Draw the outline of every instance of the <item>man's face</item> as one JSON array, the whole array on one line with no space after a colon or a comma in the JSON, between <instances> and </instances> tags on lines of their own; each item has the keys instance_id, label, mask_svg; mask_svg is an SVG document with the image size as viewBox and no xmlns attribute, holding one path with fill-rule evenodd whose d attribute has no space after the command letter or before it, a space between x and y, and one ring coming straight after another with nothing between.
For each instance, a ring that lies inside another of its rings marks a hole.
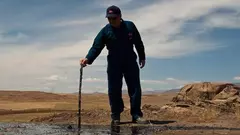
<instances>
[{"instance_id":1,"label":"man's face","mask_svg":"<svg viewBox=\"0 0 240 135\"><path fill-rule=\"evenodd\" d=\"M118 27L120 25L121 21L121 17L119 16L115 17L108 17L108 20L111 25L115 27Z\"/></svg>"}]
</instances>

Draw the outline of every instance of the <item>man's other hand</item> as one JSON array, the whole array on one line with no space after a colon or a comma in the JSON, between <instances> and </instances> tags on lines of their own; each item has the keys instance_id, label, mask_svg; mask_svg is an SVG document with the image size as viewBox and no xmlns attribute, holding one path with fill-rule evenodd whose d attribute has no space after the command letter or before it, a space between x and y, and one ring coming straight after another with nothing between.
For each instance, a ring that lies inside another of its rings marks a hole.
<instances>
[{"instance_id":1,"label":"man's other hand","mask_svg":"<svg viewBox=\"0 0 240 135\"><path fill-rule=\"evenodd\" d=\"M87 66L88 62L88 59L86 58L82 58L84 59L80 59L80 65L84 66L83 67Z\"/></svg>"},{"instance_id":2,"label":"man's other hand","mask_svg":"<svg viewBox=\"0 0 240 135\"><path fill-rule=\"evenodd\" d=\"M145 66L145 62L147 61L143 60L140 60L139 62L140 68L143 68Z\"/></svg>"}]
</instances>

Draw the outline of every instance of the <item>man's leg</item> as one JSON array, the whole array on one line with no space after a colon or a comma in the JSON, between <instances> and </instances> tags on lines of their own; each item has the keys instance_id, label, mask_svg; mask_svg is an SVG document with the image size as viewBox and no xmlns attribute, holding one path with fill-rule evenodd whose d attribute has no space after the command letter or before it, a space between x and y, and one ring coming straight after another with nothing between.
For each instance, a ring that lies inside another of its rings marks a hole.
<instances>
[{"instance_id":1,"label":"man's leg","mask_svg":"<svg viewBox=\"0 0 240 135\"><path fill-rule=\"evenodd\" d=\"M108 93L110 105L111 111L111 116L112 120L120 120L120 115L122 111L123 113L124 105L122 97L122 80L123 76L122 72L120 68L116 68L115 66L109 66L108 69L107 74L108 72Z\"/></svg>"},{"instance_id":2,"label":"man's leg","mask_svg":"<svg viewBox=\"0 0 240 135\"><path fill-rule=\"evenodd\" d=\"M141 110L141 98L142 94L140 80L139 68L136 61L131 64L127 64L129 65L125 68L124 77L128 88L128 92L130 99L131 110L131 114L134 120L135 119L138 117L142 117L143 115L142 111Z\"/></svg>"}]
</instances>

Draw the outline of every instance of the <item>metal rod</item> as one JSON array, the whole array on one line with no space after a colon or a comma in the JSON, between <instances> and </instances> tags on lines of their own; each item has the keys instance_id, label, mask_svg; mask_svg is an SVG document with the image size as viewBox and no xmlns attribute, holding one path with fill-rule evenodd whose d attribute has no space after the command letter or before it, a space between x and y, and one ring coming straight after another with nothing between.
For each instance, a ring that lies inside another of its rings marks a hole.
<instances>
[{"instance_id":1,"label":"metal rod","mask_svg":"<svg viewBox=\"0 0 240 135\"><path fill-rule=\"evenodd\" d=\"M81 64L80 71L79 88L79 93L78 98L79 102L78 103L78 133L80 133L81 127L81 95L82 83L82 79L83 67Z\"/></svg>"}]
</instances>

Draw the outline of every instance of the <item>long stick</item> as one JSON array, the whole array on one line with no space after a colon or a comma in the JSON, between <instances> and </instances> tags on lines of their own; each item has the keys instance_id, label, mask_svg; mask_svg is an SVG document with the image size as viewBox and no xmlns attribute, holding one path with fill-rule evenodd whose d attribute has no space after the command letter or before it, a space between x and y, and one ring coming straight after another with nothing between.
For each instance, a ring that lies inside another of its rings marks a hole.
<instances>
[{"instance_id":1,"label":"long stick","mask_svg":"<svg viewBox=\"0 0 240 135\"><path fill-rule=\"evenodd\" d=\"M82 83L82 79L83 67L81 64L80 71L79 88L79 95L78 100L79 98L78 109L78 131L80 134L81 126L81 93Z\"/></svg>"}]
</instances>

